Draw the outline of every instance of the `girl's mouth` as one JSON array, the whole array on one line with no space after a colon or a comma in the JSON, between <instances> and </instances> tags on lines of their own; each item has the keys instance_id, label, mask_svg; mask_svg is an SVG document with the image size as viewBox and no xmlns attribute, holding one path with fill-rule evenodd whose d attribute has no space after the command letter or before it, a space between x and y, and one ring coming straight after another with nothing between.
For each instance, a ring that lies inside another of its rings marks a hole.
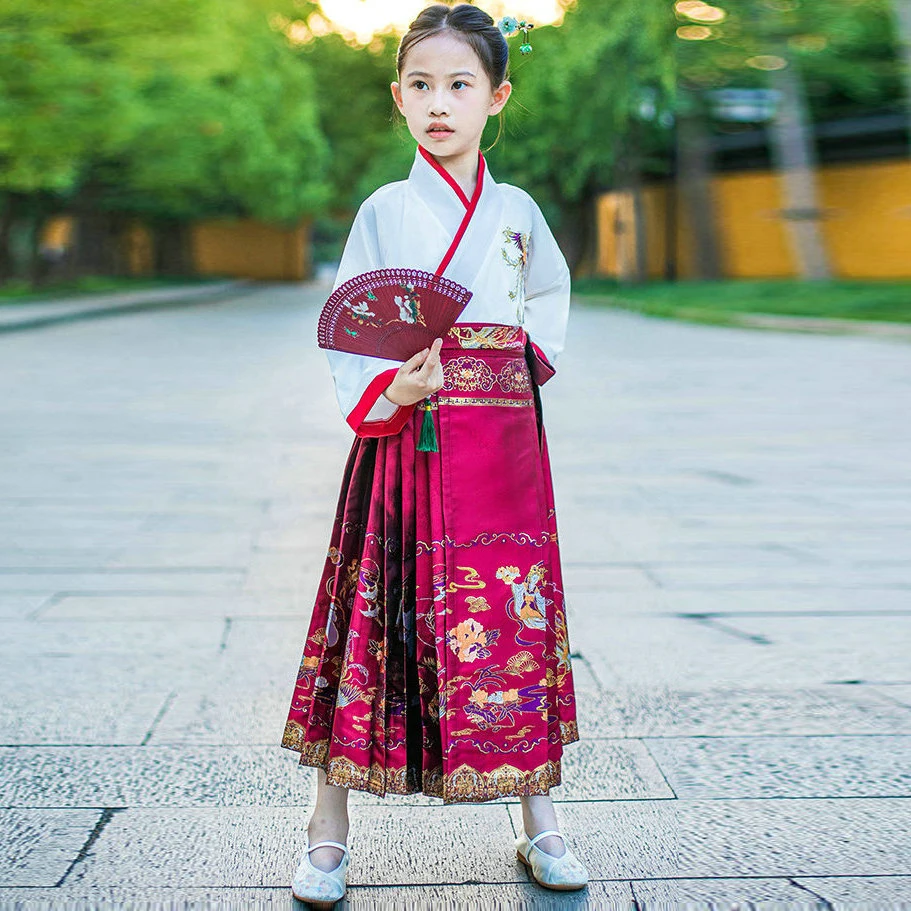
<instances>
[{"instance_id":1,"label":"girl's mouth","mask_svg":"<svg viewBox=\"0 0 911 911\"><path fill-rule=\"evenodd\" d=\"M452 129L443 124L435 123L430 126L427 130L428 134L436 138L446 138L454 132Z\"/></svg>"}]
</instances>

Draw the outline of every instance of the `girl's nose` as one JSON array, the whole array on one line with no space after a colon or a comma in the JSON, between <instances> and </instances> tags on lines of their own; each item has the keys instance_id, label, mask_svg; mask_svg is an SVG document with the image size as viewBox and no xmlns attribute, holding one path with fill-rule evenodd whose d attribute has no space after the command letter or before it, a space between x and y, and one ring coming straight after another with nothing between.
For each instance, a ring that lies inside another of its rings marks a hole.
<instances>
[{"instance_id":1,"label":"girl's nose","mask_svg":"<svg viewBox=\"0 0 911 911\"><path fill-rule=\"evenodd\" d=\"M431 116L440 116L449 112L449 107L447 99L444 95L435 96L431 101L430 112L429 112Z\"/></svg>"}]
</instances>

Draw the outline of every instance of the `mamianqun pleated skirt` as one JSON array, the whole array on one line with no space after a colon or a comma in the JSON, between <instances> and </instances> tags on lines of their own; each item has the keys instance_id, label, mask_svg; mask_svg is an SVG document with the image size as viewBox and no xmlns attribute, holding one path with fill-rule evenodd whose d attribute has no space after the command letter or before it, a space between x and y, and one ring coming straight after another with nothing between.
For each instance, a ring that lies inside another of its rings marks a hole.
<instances>
[{"instance_id":1,"label":"mamianqun pleated skirt","mask_svg":"<svg viewBox=\"0 0 911 911\"><path fill-rule=\"evenodd\" d=\"M544 794L560 783L562 746L578 739L569 645L547 445L524 352L525 332L519 327L458 324L446 338L442 353L445 386L431 399L439 452L417 451L423 412L417 408L401 434L355 440L347 463L330 545L280 746L299 752L301 765L325 769L329 783L382 795L422 792L450 803L486 801L505 796Z\"/></svg>"}]
</instances>

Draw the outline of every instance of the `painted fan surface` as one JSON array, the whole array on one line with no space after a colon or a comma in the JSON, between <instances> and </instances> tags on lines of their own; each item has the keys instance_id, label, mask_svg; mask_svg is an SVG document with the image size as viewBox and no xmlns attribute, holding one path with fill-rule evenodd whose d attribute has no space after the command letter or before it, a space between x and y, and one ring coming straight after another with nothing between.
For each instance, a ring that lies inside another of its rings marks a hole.
<instances>
[{"instance_id":1,"label":"painted fan surface","mask_svg":"<svg viewBox=\"0 0 911 911\"><path fill-rule=\"evenodd\" d=\"M455 282L425 271L398 268L371 271L354 276L335 290L323 307L318 324L318 347L395 360L405 361L440 337L444 336L456 321L472 296L472 292Z\"/></svg>"}]
</instances>

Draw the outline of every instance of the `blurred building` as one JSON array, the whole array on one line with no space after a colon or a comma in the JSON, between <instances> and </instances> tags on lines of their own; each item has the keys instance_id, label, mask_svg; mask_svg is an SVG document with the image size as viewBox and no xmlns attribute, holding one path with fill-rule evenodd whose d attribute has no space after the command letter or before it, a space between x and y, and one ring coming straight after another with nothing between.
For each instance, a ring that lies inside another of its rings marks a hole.
<instances>
[{"instance_id":1,"label":"blurred building","mask_svg":"<svg viewBox=\"0 0 911 911\"><path fill-rule=\"evenodd\" d=\"M299 281L311 277L310 233L311 223L306 219L291 227L271 224L251 219L221 218L194 222L189 227L189 242L192 273L204 276L219 276L277 281ZM151 275L154 271L155 254L153 233L142 222L132 221L121 230L119 240L126 272L134 276ZM42 247L55 253L56 258L63 259L72 247L75 233L74 219L69 216L58 216L48 221L43 233Z\"/></svg>"},{"instance_id":2,"label":"blurred building","mask_svg":"<svg viewBox=\"0 0 911 911\"><path fill-rule=\"evenodd\" d=\"M816 126L816 147L820 163L816 176L821 200L821 224L835 277L850 279L911 279L911 160L907 156L906 119L898 113L850 118ZM780 177L772 167L764 128L713 137L713 170L704 202L713 220L723 275L730 278L787 278L799 275L790 239ZM691 215L682 203L675 179L647 183L638 202L632 190L613 190L598 199L598 273L621 279L635 274L637 233L644 241L648 277L695 277ZM724 104L738 105L738 98L727 97ZM636 211L645 222L637 232Z\"/></svg>"}]
</instances>

